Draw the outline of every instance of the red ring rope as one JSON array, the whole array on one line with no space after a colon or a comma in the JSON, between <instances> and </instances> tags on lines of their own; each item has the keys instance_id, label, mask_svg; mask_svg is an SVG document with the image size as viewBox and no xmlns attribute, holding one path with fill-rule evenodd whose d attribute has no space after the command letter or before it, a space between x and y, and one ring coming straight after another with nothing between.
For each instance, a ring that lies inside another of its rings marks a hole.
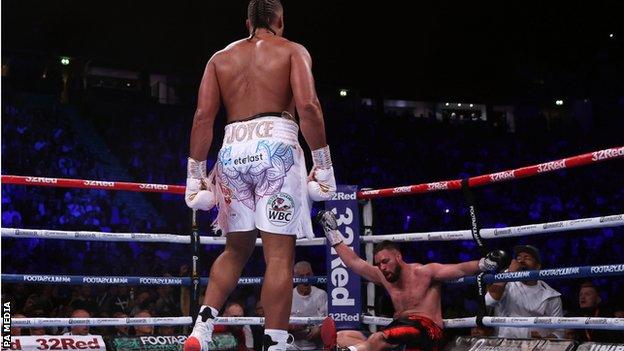
<instances>
[{"instance_id":1,"label":"red ring rope","mask_svg":"<svg viewBox=\"0 0 624 351\"><path fill-rule=\"evenodd\" d=\"M136 192L156 192L161 193L184 194L185 190L185 186L160 184L105 181L74 179L39 177L24 176L6 175L2 175L1 179L3 184L15 184L33 186L60 187L69 188L97 189L114 190L122 190Z\"/></svg>"},{"instance_id":2,"label":"red ring rope","mask_svg":"<svg viewBox=\"0 0 624 351\"><path fill-rule=\"evenodd\" d=\"M471 187L481 186L493 183L528 177L563 169L567 169L619 158L624 158L624 145L557 160L511 170L477 176L468 179L468 184ZM121 190L137 192L156 192L161 193L184 194L185 186L175 185L87 180L7 175L2 175L1 180L3 184L17 184L22 185L92 189ZM452 180L389 188L363 191L358 192L358 199L371 199L385 197L393 197L445 190L456 190L461 189L461 179Z\"/></svg>"},{"instance_id":3,"label":"red ring rope","mask_svg":"<svg viewBox=\"0 0 624 351\"><path fill-rule=\"evenodd\" d=\"M563 169L567 169L600 162L607 160L619 158L624 158L624 146L620 146L557 160L511 170L477 176L469 178L468 183L469 187L474 187L481 186L493 183L528 177ZM386 197L392 197L408 195L445 190L456 190L461 189L461 179L452 180L397 187L362 191L358 192L358 199L370 199Z\"/></svg>"}]
</instances>

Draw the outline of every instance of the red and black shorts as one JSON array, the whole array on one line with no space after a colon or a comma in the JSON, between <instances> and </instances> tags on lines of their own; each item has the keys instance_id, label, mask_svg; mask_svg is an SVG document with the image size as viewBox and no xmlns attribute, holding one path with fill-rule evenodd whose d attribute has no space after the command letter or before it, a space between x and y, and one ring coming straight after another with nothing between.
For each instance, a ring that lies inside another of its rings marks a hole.
<instances>
[{"instance_id":1,"label":"red and black shorts","mask_svg":"<svg viewBox=\"0 0 624 351\"><path fill-rule=\"evenodd\" d=\"M388 343L393 344L398 344L404 347L405 351L438 351L439 343L443 336L443 332L441 328L431 320L425 317L414 315L396 319L382 331Z\"/></svg>"}]
</instances>

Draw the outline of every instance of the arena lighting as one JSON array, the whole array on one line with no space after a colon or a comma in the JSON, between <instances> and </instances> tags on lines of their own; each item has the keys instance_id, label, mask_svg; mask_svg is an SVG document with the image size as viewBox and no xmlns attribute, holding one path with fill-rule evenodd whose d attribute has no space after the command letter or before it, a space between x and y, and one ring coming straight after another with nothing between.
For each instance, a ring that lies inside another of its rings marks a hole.
<instances>
[{"instance_id":1,"label":"arena lighting","mask_svg":"<svg viewBox=\"0 0 624 351\"><path fill-rule=\"evenodd\" d=\"M449 103L445 103L445 106L449 106L451 104Z\"/></svg>"},{"instance_id":2,"label":"arena lighting","mask_svg":"<svg viewBox=\"0 0 624 351\"><path fill-rule=\"evenodd\" d=\"M558 99L560 100L556 100L555 103L557 106L562 106L564 102L562 101L564 100Z\"/></svg>"},{"instance_id":3,"label":"arena lighting","mask_svg":"<svg viewBox=\"0 0 624 351\"><path fill-rule=\"evenodd\" d=\"M470 108L474 107L474 104L469 104L469 107L472 107Z\"/></svg>"},{"instance_id":4,"label":"arena lighting","mask_svg":"<svg viewBox=\"0 0 624 351\"><path fill-rule=\"evenodd\" d=\"M614 38L615 37L614 33L610 33L609 36L609 38Z\"/></svg>"},{"instance_id":5,"label":"arena lighting","mask_svg":"<svg viewBox=\"0 0 624 351\"><path fill-rule=\"evenodd\" d=\"M348 94L348 90L346 89L340 89L339 91L339 95L342 97L346 97Z\"/></svg>"},{"instance_id":6,"label":"arena lighting","mask_svg":"<svg viewBox=\"0 0 624 351\"><path fill-rule=\"evenodd\" d=\"M61 57L61 60L60 61L62 65L66 66L70 64L70 58L68 57Z\"/></svg>"},{"instance_id":7,"label":"arena lighting","mask_svg":"<svg viewBox=\"0 0 624 351\"><path fill-rule=\"evenodd\" d=\"M457 106L460 107L463 105L460 103L458 103Z\"/></svg>"}]
</instances>

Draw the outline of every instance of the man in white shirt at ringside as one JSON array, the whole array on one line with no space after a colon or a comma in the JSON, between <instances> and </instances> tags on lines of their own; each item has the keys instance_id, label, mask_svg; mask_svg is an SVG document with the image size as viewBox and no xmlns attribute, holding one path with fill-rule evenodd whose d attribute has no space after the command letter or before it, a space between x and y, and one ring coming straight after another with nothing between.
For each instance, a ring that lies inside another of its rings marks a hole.
<instances>
[{"instance_id":1,"label":"man in white shirt at ringside","mask_svg":"<svg viewBox=\"0 0 624 351\"><path fill-rule=\"evenodd\" d=\"M328 312L327 301L327 292L309 284L299 284L293 289L293 294L291 314L292 317L322 317L326 316ZM318 349L322 347L320 336L320 324L318 325L289 325L289 331L294 337L294 343L288 349L309 350ZM312 268L310 263L306 261L299 261L294 266L294 277L312 277L313 273Z\"/></svg>"},{"instance_id":2,"label":"man in white shirt at ringside","mask_svg":"<svg viewBox=\"0 0 624 351\"><path fill-rule=\"evenodd\" d=\"M494 307L494 315L501 317L563 317L561 294L540 279L536 281L520 281L496 283L489 286L485 299L487 307ZM538 249L530 245L519 245L514 248L514 256L508 269L509 272L541 269L541 257ZM498 327L497 336L504 338L564 338L564 329L522 328Z\"/></svg>"}]
</instances>

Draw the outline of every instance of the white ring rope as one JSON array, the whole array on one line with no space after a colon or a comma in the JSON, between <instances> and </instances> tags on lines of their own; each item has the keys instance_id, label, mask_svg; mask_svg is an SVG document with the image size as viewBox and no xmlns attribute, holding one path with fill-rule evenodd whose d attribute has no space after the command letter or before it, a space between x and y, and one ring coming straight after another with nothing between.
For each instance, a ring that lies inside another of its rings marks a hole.
<instances>
[{"instance_id":1,"label":"white ring rope","mask_svg":"<svg viewBox=\"0 0 624 351\"><path fill-rule=\"evenodd\" d=\"M154 242L190 244L190 237L185 235L150 233L119 233L84 231L69 231L11 228L1 228L1 237L26 238L55 239L91 241L130 242ZM501 228L485 228L480 231L481 236L485 239L522 236L565 231L624 226L624 214L613 215L525 225ZM471 230L458 230L456 231L447 231L361 236L360 240L365 243L374 243L388 240L400 242L427 241L472 240ZM321 237L312 239L300 239L296 241L297 246L325 246L326 239ZM201 236L200 240L201 244L225 245L225 237L213 237ZM257 239L256 246L261 246L261 240Z\"/></svg>"},{"instance_id":2,"label":"white ring rope","mask_svg":"<svg viewBox=\"0 0 624 351\"><path fill-rule=\"evenodd\" d=\"M185 235L154 233L119 233L88 231L68 231L56 230L34 229L10 228L1 228L1 237L24 238L53 239L88 241L123 242L150 242L167 243L190 244L191 240L189 236ZM297 246L320 246L325 245L325 238L316 238L314 239L298 239L296 242ZM214 244L215 245L225 245L225 237L200 236L200 243L204 245ZM261 240L257 238L256 246L261 246Z\"/></svg>"},{"instance_id":3,"label":"white ring rope","mask_svg":"<svg viewBox=\"0 0 624 351\"><path fill-rule=\"evenodd\" d=\"M493 327L535 327L551 329L565 328L570 329L589 329L624 330L624 318L570 317L483 317L483 325ZM11 327L55 327L77 325L100 326L141 325L190 325L192 321L191 317L157 317L153 318L22 318L15 318L11 320ZM227 325L264 325L264 317L217 317L214 324ZM477 326L476 317L466 317L468 318L444 319L444 328L467 328ZM365 324L386 326L392 322L390 318L371 316L363 316L361 323ZM325 317L291 317L289 324L320 324Z\"/></svg>"},{"instance_id":4,"label":"white ring rope","mask_svg":"<svg viewBox=\"0 0 624 351\"><path fill-rule=\"evenodd\" d=\"M548 329L558 329L562 328L573 329L595 329L624 330L624 318L605 318L571 317L483 317L483 325L493 327L536 327ZM444 328L467 328L477 326L476 317L466 317L468 318L444 319ZM383 326L390 324L393 320L389 318L370 316L363 316L362 323Z\"/></svg>"},{"instance_id":5,"label":"white ring rope","mask_svg":"<svg viewBox=\"0 0 624 351\"><path fill-rule=\"evenodd\" d=\"M99 326L138 325L188 325L192 324L192 318L188 316L186 317L164 317L142 318L13 318L11 321L11 327L52 327L78 325ZM264 325L264 317L217 317L214 323L224 325ZM325 317L290 317L289 324L318 324L322 322Z\"/></svg>"},{"instance_id":6,"label":"white ring rope","mask_svg":"<svg viewBox=\"0 0 624 351\"><path fill-rule=\"evenodd\" d=\"M487 239L522 236L556 232L620 226L624 226L624 214L606 216L586 218L580 219L541 223L501 228L485 228L480 230L481 238ZM387 240L398 242L425 241L473 240L471 230L458 230L456 231L447 231L416 233L410 233L364 236L359 237L361 241L375 243Z\"/></svg>"}]
</instances>

